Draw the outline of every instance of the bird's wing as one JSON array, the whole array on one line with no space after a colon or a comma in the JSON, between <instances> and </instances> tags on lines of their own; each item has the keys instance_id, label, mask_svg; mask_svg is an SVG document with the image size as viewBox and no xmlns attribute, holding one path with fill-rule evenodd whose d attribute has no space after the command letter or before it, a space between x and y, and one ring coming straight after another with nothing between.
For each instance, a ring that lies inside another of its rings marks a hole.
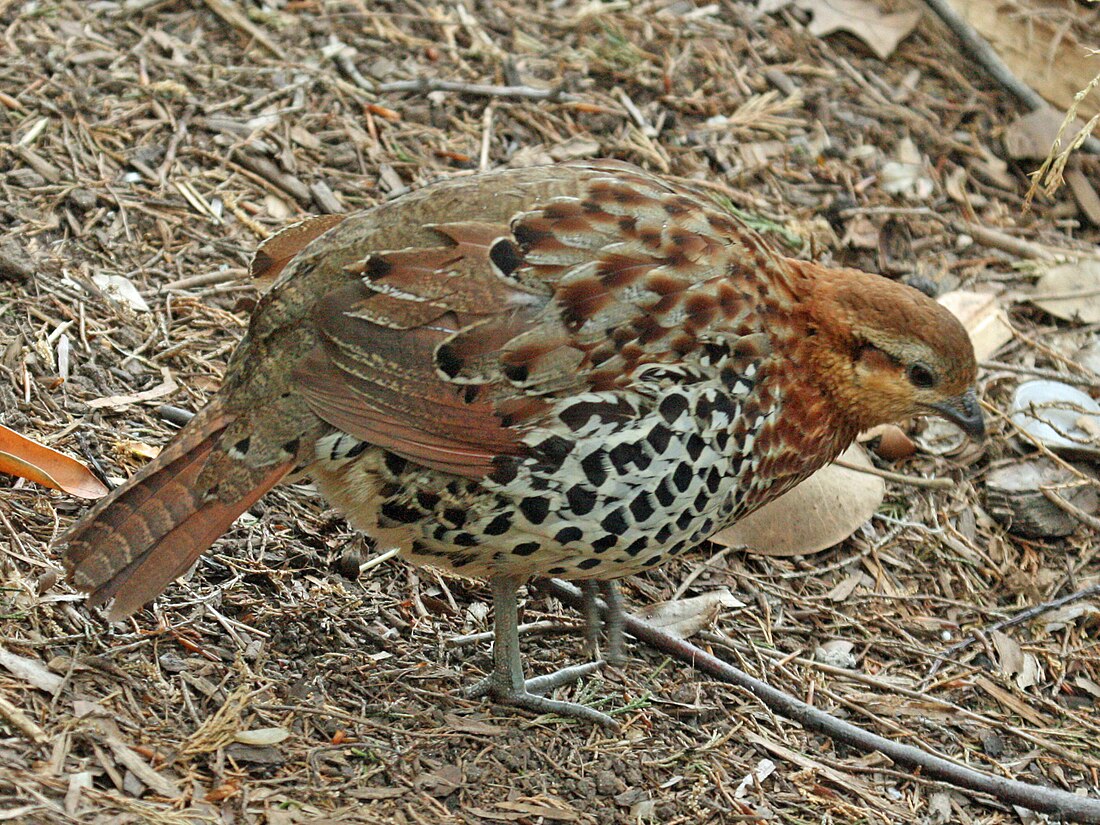
<instances>
[{"instance_id":1,"label":"bird's wing","mask_svg":"<svg viewBox=\"0 0 1100 825\"><path fill-rule=\"evenodd\" d=\"M731 277L779 262L751 230L692 195L643 176L616 175L594 176L576 196L552 197L503 223L453 222L433 226L440 243L372 254L350 269L358 277L322 297L312 315L322 342L297 367L293 382L318 416L341 430L429 467L475 479L491 474L497 457L524 454L523 434L559 400L587 393L629 393L654 376L653 364L683 364L699 358L717 321L736 337L760 332L760 279Z\"/></svg>"}]
</instances>

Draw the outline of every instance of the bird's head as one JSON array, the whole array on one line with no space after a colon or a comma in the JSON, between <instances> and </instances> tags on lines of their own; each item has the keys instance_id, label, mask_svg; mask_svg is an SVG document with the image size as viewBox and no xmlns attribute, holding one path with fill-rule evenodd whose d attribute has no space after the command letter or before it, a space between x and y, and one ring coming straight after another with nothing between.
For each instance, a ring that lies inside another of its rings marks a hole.
<instances>
[{"instance_id":1,"label":"bird's head","mask_svg":"<svg viewBox=\"0 0 1100 825\"><path fill-rule=\"evenodd\" d=\"M972 344L963 326L947 309L914 288L863 272L810 265L802 270L813 277L808 346L820 380L861 430L920 414L937 414L956 424L973 438L982 438L986 429L974 389L977 367Z\"/></svg>"}]
</instances>

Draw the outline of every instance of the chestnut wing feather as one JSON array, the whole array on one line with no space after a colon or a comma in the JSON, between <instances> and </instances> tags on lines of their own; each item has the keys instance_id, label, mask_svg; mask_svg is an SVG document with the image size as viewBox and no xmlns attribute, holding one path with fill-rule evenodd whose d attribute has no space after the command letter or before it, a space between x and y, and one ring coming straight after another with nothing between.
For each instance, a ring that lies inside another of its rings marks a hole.
<instances>
[{"instance_id":1,"label":"chestnut wing feather","mask_svg":"<svg viewBox=\"0 0 1100 825\"><path fill-rule=\"evenodd\" d=\"M781 267L753 232L688 193L640 178L609 182L594 175L591 185L577 196L553 198L515 216L509 224L449 223L432 227L441 240L439 246L376 253L348 271L360 277L326 295L315 307L312 318L322 343L295 370L295 384L315 413L334 427L425 466L478 480L492 472L494 457L525 455L524 435L561 399L589 392L628 393L638 388L635 372L642 364L679 363L699 352L713 322L723 316L741 336L760 332L755 283L735 288L728 276L739 267Z\"/></svg>"}]
</instances>

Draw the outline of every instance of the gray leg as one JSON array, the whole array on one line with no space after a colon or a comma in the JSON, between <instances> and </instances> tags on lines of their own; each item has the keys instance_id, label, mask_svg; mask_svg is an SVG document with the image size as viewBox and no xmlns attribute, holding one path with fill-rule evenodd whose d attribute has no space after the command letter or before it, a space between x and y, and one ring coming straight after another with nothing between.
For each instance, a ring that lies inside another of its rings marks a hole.
<instances>
[{"instance_id":1,"label":"gray leg","mask_svg":"<svg viewBox=\"0 0 1100 825\"><path fill-rule=\"evenodd\" d=\"M583 597L582 615L585 623L585 647L587 654L597 660L600 656L599 641L603 623L599 601L599 583L594 580L584 580L579 584Z\"/></svg>"},{"instance_id":2,"label":"gray leg","mask_svg":"<svg viewBox=\"0 0 1100 825\"><path fill-rule=\"evenodd\" d=\"M542 713L552 713L618 728L617 723L609 716L580 704L550 699L536 694L570 682L599 668L603 662L595 662L569 668L525 682L523 675L519 646L517 606L516 594L520 581L512 577L497 576L491 579L494 605L493 673L467 693L471 696L489 695L494 701Z\"/></svg>"},{"instance_id":3,"label":"gray leg","mask_svg":"<svg viewBox=\"0 0 1100 825\"><path fill-rule=\"evenodd\" d=\"M607 661L614 666L620 666L625 661L623 635L623 601L617 581L605 581L585 580L579 584L584 598L583 609L586 648L590 656L598 658L600 654L599 641L601 630L606 629L608 641ZM599 602L602 593L603 603Z\"/></svg>"},{"instance_id":4,"label":"gray leg","mask_svg":"<svg viewBox=\"0 0 1100 825\"><path fill-rule=\"evenodd\" d=\"M617 581L611 580L602 583L603 596L606 604L605 622L608 639L608 653L606 658L609 663L617 667L622 665L626 659L624 647L624 610L622 594Z\"/></svg>"}]
</instances>

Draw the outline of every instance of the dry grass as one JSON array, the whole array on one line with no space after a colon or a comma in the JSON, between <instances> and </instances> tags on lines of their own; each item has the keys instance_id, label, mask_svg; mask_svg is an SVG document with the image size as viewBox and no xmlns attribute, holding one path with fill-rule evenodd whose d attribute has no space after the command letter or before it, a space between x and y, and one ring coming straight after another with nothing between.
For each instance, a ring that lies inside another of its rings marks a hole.
<instances>
[{"instance_id":1,"label":"dry grass","mask_svg":"<svg viewBox=\"0 0 1100 825\"><path fill-rule=\"evenodd\" d=\"M900 255L908 278L1025 288L1029 270L999 249L959 244L958 220L1061 248L1095 245L1097 230L1076 225L1069 202L1045 201L1023 214L1027 170L998 166L998 134L1015 112L929 20L883 65L848 39L812 39L789 13L759 18L743 3L641 2L321 2L0 0L0 275L0 402L5 424L99 463L110 476L125 477L171 434L158 403L196 409L215 387L257 293L238 276L258 238L303 213L365 207L422 182L479 168L588 155L617 157L705 183L791 250L878 270L880 254L840 239L872 236L891 218L915 239ZM0 677L0 820L34 823L561 822L1017 822L1017 815L990 801L956 793L799 730L743 694L636 646L629 666L583 684L573 694L617 715L622 734L518 714L459 697L459 688L488 666L487 645L449 646L450 636L486 629L486 587L389 562L350 578L371 551L305 487L284 488L251 510L190 575L130 624L110 626L60 583L52 542L82 505L57 494L7 481L0 507L0 646L21 658ZM1021 690L986 635L943 665L930 685L921 681L949 644L1027 607L1100 580L1097 537L1083 529L1063 540L1027 541L1006 533L982 511L983 473L1022 451L1004 420L994 418L990 442L950 458L919 456L895 470L958 479L950 492L893 487L885 511L845 545L811 558L780 559L701 551L627 585L634 604L668 598L695 565L709 565L687 594L730 586L751 607L721 615L707 640L715 651L780 687L891 737L922 744L985 770L1071 789L1100 791L1100 617L1084 609L1005 630L1041 668L1037 683ZM1067 361L1097 330L1062 324L1020 304L1010 314L1020 336L997 356L1019 369L1045 368L1093 381ZM928 159L931 199L913 204L884 192L875 174L907 135ZM442 91L380 91L381 84L419 79L543 90L524 97ZM581 655L575 635L531 638L528 663L545 669ZM141 313L106 298L93 276L127 277L153 308ZM1002 410L1021 373L990 369L983 376L984 399ZM836 639L854 642L854 673L814 661L817 646ZM577 618L535 592L525 599L526 619ZM767 757L778 770L739 797L737 785Z\"/></svg>"}]
</instances>

